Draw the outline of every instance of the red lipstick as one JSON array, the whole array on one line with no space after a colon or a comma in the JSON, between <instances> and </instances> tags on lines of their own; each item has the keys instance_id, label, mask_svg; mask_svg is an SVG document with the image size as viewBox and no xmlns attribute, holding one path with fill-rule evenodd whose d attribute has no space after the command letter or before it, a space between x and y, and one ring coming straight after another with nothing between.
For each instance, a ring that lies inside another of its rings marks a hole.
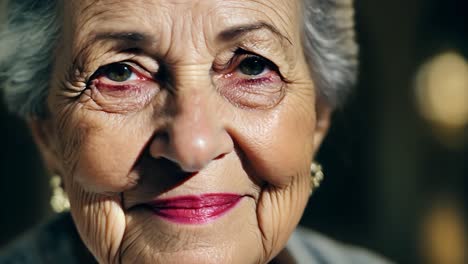
<instances>
[{"instance_id":1,"label":"red lipstick","mask_svg":"<svg viewBox=\"0 0 468 264\"><path fill-rule=\"evenodd\" d=\"M203 224L216 219L235 207L241 199L242 196L235 194L226 194L222 193L220 194L205 194L197 196L181 196L165 199L159 199L149 203L150 207L155 214L170 221L178 223L189 224Z\"/></svg>"}]
</instances>

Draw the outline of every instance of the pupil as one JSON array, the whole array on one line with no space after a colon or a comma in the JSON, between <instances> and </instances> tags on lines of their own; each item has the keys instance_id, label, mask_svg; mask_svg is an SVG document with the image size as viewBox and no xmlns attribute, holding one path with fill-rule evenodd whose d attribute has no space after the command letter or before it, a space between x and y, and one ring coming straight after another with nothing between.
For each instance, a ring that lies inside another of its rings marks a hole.
<instances>
[{"instance_id":1,"label":"pupil","mask_svg":"<svg viewBox=\"0 0 468 264\"><path fill-rule=\"evenodd\" d=\"M132 72L129 67L123 64L112 64L107 68L106 73L106 77L107 77L111 80L118 82L122 82L128 80L131 76Z\"/></svg>"},{"instance_id":2,"label":"pupil","mask_svg":"<svg viewBox=\"0 0 468 264\"><path fill-rule=\"evenodd\" d=\"M244 74L249 75L258 75L262 73L265 69L266 66L264 61L256 57L249 57L242 61L239 67L240 67L240 71Z\"/></svg>"}]
</instances>

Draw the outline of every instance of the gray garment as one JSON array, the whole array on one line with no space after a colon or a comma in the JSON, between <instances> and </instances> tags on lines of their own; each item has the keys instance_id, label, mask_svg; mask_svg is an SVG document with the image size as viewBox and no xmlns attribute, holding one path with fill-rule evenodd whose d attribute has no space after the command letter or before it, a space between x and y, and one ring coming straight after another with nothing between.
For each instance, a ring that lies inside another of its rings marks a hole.
<instances>
[{"instance_id":1,"label":"gray garment","mask_svg":"<svg viewBox=\"0 0 468 264\"><path fill-rule=\"evenodd\" d=\"M79 260L83 254L90 256L89 252L82 250L84 247L75 228L73 221L69 213L66 213L58 215L48 222L28 232L12 243L4 249L0 251L0 264L53 264L57 263L72 264L81 264Z\"/></svg>"},{"instance_id":2,"label":"gray garment","mask_svg":"<svg viewBox=\"0 0 468 264\"><path fill-rule=\"evenodd\" d=\"M393 263L364 249L348 245L342 244L308 229L299 226L293 233L288 242L286 247L295 260L297 264L390 264Z\"/></svg>"},{"instance_id":3,"label":"gray garment","mask_svg":"<svg viewBox=\"0 0 468 264\"><path fill-rule=\"evenodd\" d=\"M84 254L84 259L92 258L90 253L86 250L79 237L69 213L59 215L51 221L33 230L14 242L8 247L0 252L0 264L52 264L57 263L76 264L84 262L78 260ZM286 247L298 264L384 264L391 263L364 250L341 244L307 229L298 227L292 235Z\"/></svg>"}]
</instances>

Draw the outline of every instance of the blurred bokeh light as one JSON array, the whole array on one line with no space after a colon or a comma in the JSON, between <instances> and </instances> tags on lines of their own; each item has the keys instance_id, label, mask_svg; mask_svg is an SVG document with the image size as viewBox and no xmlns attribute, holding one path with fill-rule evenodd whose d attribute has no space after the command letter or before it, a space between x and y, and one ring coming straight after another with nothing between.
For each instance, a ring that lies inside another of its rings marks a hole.
<instances>
[{"instance_id":1,"label":"blurred bokeh light","mask_svg":"<svg viewBox=\"0 0 468 264\"><path fill-rule=\"evenodd\" d=\"M422 255L425 261L429 264L465 264L467 259L466 251L468 247L465 235L466 233L464 223L464 218L461 214L462 210L457 201L445 198L435 202L433 204L424 220L422 227L422 231L423 237L421 237Z\"/></svg>"},{"instance_id":2,"label":"blurred bokeh light","mask_svg":"<svg viewBox=\"0 0 468 264\"><path fill-rule=\"evenodd\" d=\"M464 132L468 125L468 64L461 54L451 51L440 54L431 59L420 68L416 80L416 98L420 112L427 121L431 122L441 140L451 146L459 147L463 146Z\"/></svg>"}]
</instances>

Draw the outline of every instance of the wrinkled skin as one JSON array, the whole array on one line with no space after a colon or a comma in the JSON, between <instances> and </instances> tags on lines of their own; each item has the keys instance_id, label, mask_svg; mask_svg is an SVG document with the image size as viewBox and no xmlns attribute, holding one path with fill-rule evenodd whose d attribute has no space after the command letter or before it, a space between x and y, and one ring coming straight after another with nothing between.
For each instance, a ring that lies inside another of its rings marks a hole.
<instances>
[{"instance_id":1,"label":"wrinkled skin","mask_svg":"<svg viewBox=\"0 0 468 264\"><path fill-rule=\"evenodd\" d=\"M303 213L311 188L309 181L310 163L327 130L330 110L325 106L317 107L316 92L303 54L301 24L301 3L297 1L271 0L138 0L130 1L108 0L76 0L63 3L63 34L59 42L48 100L50 116L46 119L30 121L33 133L50 170L63 176L65 188L69 195L72 215L84 243L100 263L266 263L270 261L284 262L282 250ZM234 209L214 221L198 225L177 224L158 217L142 205L155 199L205 193L235 193L245 196ZM118 62L129 63L133 76L122 82L111 80L108 74L95 74L102 66ZM260 74L248 75L240 69L242 60L256 54L270 62Z\"/></svg>"}]
</instances>

